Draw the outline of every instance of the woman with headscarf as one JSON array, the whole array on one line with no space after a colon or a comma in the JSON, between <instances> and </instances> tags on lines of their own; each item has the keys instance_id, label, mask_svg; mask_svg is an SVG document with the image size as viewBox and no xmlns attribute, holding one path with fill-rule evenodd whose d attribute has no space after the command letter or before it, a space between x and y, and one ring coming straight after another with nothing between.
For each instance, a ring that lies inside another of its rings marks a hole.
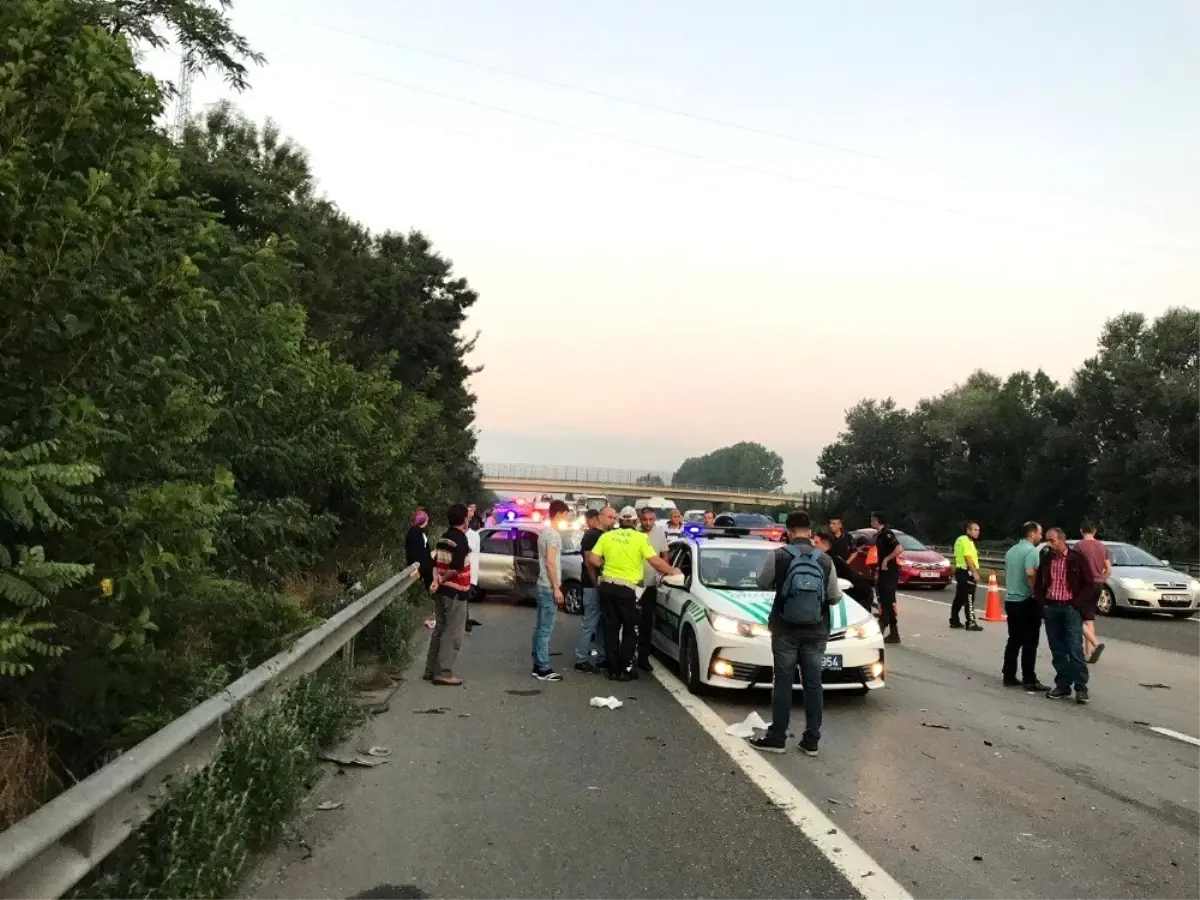
<instances>
[{"instance_id":1,"label":"woman with headscarf","mask_svg":"<svg viewBox=\"0 0 1200 900\"><path fill-rule=\"evenodd\" d=\"M430 587L432 579L432 557L429 549L426 531L430 520L427 511L423 508L418 508L412 517L409 530L406 535L405 542L406 561L408 565L418 564L419 577L427 591Z\"/></svg>"}]
</instances>

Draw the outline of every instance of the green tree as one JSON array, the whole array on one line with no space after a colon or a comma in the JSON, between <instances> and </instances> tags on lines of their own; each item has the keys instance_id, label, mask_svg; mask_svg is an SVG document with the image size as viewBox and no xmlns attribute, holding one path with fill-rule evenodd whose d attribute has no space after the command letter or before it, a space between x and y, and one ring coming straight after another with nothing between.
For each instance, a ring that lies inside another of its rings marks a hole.
<instances>
[{"instance_id":1,"label":"green tree","mask_svg":"<svg viewBox=\"0 0 1200 900\"><path fill-rule=\"evenodd\" d=\"M826 503L830 513L840 512L849 527L865 526L871 510L883 510L897 526L909 515L910 506L904 488L908 475L908 456L901 449L910 435L911 415L900 408L890 398L883 401L863 400L847 411L845 427L834 442L823 449L817 460L819 472L817 483L827 494Z\"/></svg>"},{"instance_id":2,"label":"green tree","mask_svg":"<svg viewBox=\"0 0 1200 900\"><path fill-rule=\"evenodd\" d=\"M661 476L653 473L649 473L638 476L635 480L635 486L652 487L665 487L665 483Z\"/></svg>"},{"instance_id":3,"label":"green tree","mask_svg":"<svg viewBox=\"0 0 1200 900\"><path fill-rule=\"evenodd\" d=\"M782 489L786 482L783 473L783 461L780 455L755 442L740 442L697 457L686 458L672 478L672 483L728 487L762 491L774 491Z\"/></svg>"}]
</instances>

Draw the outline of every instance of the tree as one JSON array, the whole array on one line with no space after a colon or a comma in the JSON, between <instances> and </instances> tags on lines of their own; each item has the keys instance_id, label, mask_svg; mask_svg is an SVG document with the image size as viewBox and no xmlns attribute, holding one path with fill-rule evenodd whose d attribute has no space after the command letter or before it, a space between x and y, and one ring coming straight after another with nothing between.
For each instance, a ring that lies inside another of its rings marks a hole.
<instances>
[{"instance_id":1,"label":"tree","mask_svg":"<svg viewBox=\"0 0 1200 900\"><path fill-rule=\"evenodd\" d=\"M864 400L846 412L846 428L832 444L824 448L818 458L819 477L816 484L828 493L827 504L831 514L839 511L848 523L865 523L872 510L884 510L899 524L906 510L904 485L908 475L908 454L900 451L909 437L911 416L889 399L882 401Z\"/></svg>"},{"instance_id":2,"label":"tree","mask_svg":"<svg viewBox=\"0 0 1200 900\"><path fill-rule=\"evenodd\" d=\"M741 442L712 452L700 457L690 457L683 462L672 478L673 483L737 488L762 491L778 491L786 484L783 472L783 460L778 454L755 442Z\"/></svg>"},{"instance_id":3,"label":"tree","mask_svg":"<svg viewBox=\"0 0 1200 900\"><path fill-rule=\"evenodd\" d=\"M635 480L635 486L654 487L665 487L665 483L661 476L653 473L649 473L638 476Z\"/></svg>"}]
</instances>

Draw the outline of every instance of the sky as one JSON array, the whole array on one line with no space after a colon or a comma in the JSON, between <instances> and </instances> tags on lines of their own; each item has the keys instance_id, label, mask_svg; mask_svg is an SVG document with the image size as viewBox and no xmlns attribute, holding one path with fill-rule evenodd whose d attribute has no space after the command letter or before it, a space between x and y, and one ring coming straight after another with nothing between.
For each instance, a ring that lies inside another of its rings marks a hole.
<instances>
[{"instance_id":1,"label":"sky","mask_svg":"<svg viewBox=\"0 0 1200 900\"><path fill-rule=\"evenodd\" d=\"M891 397L904 406L949 389L980 367L1002 376L1038 366L1062 381L1093 351L1105 320L1127 309L1154 315L1173 305L1200 306L1200 5L1182 0L976 0L821 0L658 0L654 3L434 0L234 0L233 23L268 60L236 96L212 73L193 87L193 110L228 97L253 120L271 119L307 152L323 193L375 231L421 229L480 295L466 332L480 334L473 357L481 461L673 471L684 458L744 440L759 441L783 455L789 490L809 489L818 453L842 428L845 410L864 397ZM156 53L146 63L160 77L174 78L178 58Z\"/></svg>"}]
</instances>

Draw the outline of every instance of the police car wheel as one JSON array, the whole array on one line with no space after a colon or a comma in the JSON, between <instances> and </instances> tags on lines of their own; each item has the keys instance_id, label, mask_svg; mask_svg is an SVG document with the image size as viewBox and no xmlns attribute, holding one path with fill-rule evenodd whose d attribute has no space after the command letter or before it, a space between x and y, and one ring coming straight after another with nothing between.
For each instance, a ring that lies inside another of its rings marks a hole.
<instances>
[{"instance_id":1,"label":"police car wheel","mask_svg":"<svg viewBox=\"0 0 1200 900\"><path fill-rule=\"evenodd\" d=\"M705 686L701 679L698 649L695 635L692 629L686 627L680 649L679 665L681 675L690 693L699 694L704 691Z\"/></svg>"},{"instance_id":2,"label":"police car wheel","mask_svg":"<svg viewBox=\"0 0 1200 900\"><path fill-rule=\"evenodd\" d=\"M583 611L583 600L582 602L583 590L581 584L574 582L568 582L563 585L563 593L564 599L562 608L565 613L576 615L581 615Z\"/></svg>"}]
</instances>

